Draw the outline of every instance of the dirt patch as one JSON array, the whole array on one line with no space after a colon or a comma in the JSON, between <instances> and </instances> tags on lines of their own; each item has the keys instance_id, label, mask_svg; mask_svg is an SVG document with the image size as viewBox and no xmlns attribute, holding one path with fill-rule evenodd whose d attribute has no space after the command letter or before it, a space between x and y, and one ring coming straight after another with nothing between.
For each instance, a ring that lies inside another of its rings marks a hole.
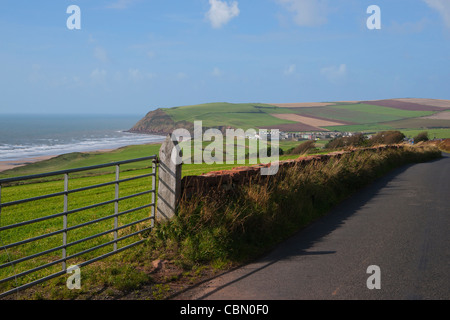
<instances>
[{"instance_id":1,"label":"dirt patch","mask_svg":"<svg viewBox=\"0 0 450 320\"><path fill-rule=\"evenodd\" d=\"M50 159L57 156L42 156L40 157L28 158L20 160L12 161L0 161L0 172L4 171L18 167L27 165L33 163Z\"/></svg>"},{"instance_id":2,"label":"dirt patch","mask_svg":"<svg viewBox=\"0 0 450 320\"><path fill-rule=\"evenodd\" d=\"M446 152L449 153L450 153L450 139L446 139L442 141L438 144L438 146L441 150Z\"/></svg>"},{"instance_id":3,"label":"dirt patch","mask_svg":"<svg viewBox=\"0 0 450 320\"><path fill-rule=\"evenodd\" d=\"M209 267L203 267L193 271L186 272L180 267L169 261L161 261L161 266L160 266L151 272L152 282L139 289L120 296L115 297L116 300L164 300L169 299L199 284L225 272Z\"/></svg>"},{"instance_id":4,"label":"dirt patch","mask_svg":"<svg viewBox=\"0 0 450 320\"><path fill-rule=\"evenodd\" d=\"M448 153L450 153L450 139L445 139L443 140L435 140L423 142L418 143L418 145L432 145L437 147L442 151Z\"/></svg>"},{"instance_id":5,"label":"dirt patch","mask_svg":"<svg viewBox=\"0 0 450 320\"><path fill-rule=\"evenodd\" d=\"M404 99L392 99L404 102L414 103L429 106L439 107L441 108L450 109L450 100L427 99L413 98L406 98Z\"/></svg>"},{"instance_id":6,"label":"dirt patch","mask_svg":"<svg viewBox=\"0 0 450 320\"><path fill-rule=\"evenodd\" d=\"M450 111L445 111L443 112L442 112L435 114L431 116L425 117L422 118L427 119L445 120L450 120Z\"/></svg>"},{"instance_id":7,"label":"dirt patch","mask_svg":"<svg viewBox=\"0 0 450 320\"><path fill-rule=\"evenodd\" d=\"M305 116L300 115L296 114L273 114L271 115L279 119L294 121L311 126L316 127L336 126L345 125L342 123L330 120L326 120L315 117Z\"/></svg>"},{"instance_id":8,"label":"dirt patch","mask_svg":"<svg viewBox=\"0 0 450 320\"><path fill-rule=\"evenodd\" d=\"M416 103L407 102L398 100L380 100L376 101L363 101L362 103L366 104L379 106L392 108L404 110L415 111L442 111L442 108L440 107L433 106L420 104Z\"/></svg>"}]
</instances>

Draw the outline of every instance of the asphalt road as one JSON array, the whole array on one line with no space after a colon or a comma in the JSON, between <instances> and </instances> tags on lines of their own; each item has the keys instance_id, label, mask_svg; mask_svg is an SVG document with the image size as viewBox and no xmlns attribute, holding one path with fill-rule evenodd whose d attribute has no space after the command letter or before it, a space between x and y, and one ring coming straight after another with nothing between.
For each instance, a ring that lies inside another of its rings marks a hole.
<instances>
[{"instance_id":1,"label":"asphalt road","mask_svg":"<svg viewBox=\"0 0 450 320\"><path fill-rule=\"evenodd\" d=\"M361 299L406 300L421 299L450 299L450 154L444 154L444 158L426 163L410 165L394 171L358 193L337 207L328 215L304 229L259 260L209 281L180 295L175 299L192 300L296 300L311 299L324 300L337 299L356 300ZM378 275L380 289L369 289L367 285L368 278ZM379 266L379 274L367 273L368 266Z\"/></svg>"}]
</instances>

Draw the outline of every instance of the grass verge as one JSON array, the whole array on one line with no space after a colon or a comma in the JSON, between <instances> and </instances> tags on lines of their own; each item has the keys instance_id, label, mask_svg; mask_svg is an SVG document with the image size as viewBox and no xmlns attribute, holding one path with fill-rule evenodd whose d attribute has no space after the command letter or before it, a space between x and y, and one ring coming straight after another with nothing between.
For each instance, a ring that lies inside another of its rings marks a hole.
<instances>
[{"instance_id":1,"label":"grass verge","mask_svg":"<svg viewBox=\"0 0 450 320\"><path fill-rule=\"evenodd\" d=\"M185 265L231 262L241 263L254 258L330 210L334 206L374 180L395 168L410 163L426 161L440 157L440 151L432 147L406 147L402 149L389 149L378 152L368 151L356 151L339 158L333 158L327 162L314 162L306 166L281 169L278 174L263 181L254 181L235 190L231 193L223 194L218 191L213 191L208 195L181 201L178 214L172 221L159 225L153 235L155 243L159 243L160 247L176 252Z\"/></svg>"}]
</instances>

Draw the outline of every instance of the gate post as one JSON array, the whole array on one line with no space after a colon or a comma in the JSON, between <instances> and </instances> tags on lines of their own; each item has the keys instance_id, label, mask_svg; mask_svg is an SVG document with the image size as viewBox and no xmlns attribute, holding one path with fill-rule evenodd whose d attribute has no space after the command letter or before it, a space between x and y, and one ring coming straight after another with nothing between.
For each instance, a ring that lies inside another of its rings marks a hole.
<instances>
[{"instance_id":1,"label":"gate post","mask_svg":"<svg viewBox=\"0 0 450 320\"><path fill-rule=\"evenodd\" d=\"M176 151L178 157L180 154L180 148L177 141L173 135L169 134L160 149L159 156L159 179L158 188L157 211L157 220L170 220L176 213L177 204L181 194L181 175L182 165L181 163L177 164L172 159L172 152Z\"/></svg>"}]
</instances>

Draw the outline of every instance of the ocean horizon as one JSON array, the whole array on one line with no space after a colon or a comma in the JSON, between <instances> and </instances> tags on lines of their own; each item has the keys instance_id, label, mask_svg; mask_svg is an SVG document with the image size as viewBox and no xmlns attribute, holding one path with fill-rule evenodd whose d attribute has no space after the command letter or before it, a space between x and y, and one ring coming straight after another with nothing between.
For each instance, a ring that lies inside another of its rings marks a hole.
<instances>
[{"instance_id":1,"label":"ocean horizon","mask_svg":"<svg viewBox=\"0 0 450 320\"><path fill-rule=\"evenodd\" d=\"M162 142L166 137L155 135L125 132L143 117L136 115L58 115L0 114L0 161L14 161L45 156L53 156L75 152L85 152L106 149L114 149L126 146Z\"/></svg>"}]
</instances>

